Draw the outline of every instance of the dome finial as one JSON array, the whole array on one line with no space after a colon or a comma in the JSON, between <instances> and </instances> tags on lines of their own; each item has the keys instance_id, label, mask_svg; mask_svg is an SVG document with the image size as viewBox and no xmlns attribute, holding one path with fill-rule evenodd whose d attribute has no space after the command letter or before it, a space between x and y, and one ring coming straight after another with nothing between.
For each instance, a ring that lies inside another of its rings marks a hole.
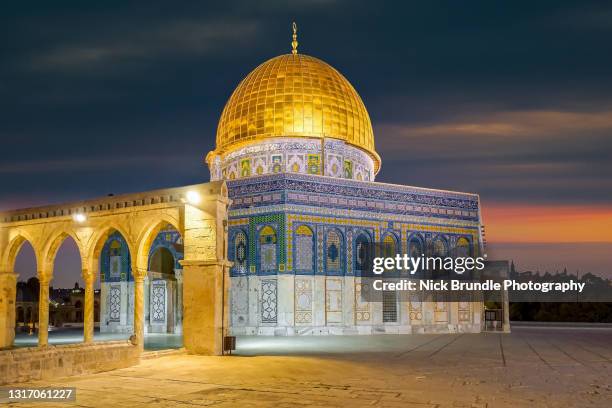
<instances>
[{"instance_id":1,"label":"dome finial","mask_svg":"<svg viewBox=\"0 0 612 408\"><path fill-rule=\"evenodd\" d=\"M293 33L293 37L292 35L293 40L291 44L292 46L292 54L297 54L298 41L297 40L297 26L295 22L293 22L292 25Z\"/></svg>"}]
</instances>

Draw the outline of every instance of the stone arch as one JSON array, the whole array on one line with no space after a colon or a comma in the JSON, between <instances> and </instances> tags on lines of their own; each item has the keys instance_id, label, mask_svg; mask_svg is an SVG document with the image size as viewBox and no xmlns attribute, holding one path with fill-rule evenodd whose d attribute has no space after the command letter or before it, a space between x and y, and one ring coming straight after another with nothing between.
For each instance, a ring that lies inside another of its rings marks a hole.
<instances>
[{"instance_id":1,"label":"stone arch","mask_svg":"<svg viewBox=\"0 0 612 408\"><path fill-rule=\"evenodd\" d=\"M417 233L413 233L408 236L407 241L407 252L408 256L412 258L416 258L420 257L424 255L426 250L425 247L425 239L421 234ZM421 265L418 270L414 271L410 271L410 274L420 276L423 270L423 266Z\"/></svg>"},{"instance_id":2,"label":"stone arch","mask_svg":"<svg viewBox=\"0 0 612 408\"><path fill-rule=\"evenodd\" d=\"M40 258L38 248L35 242L29 234L24 231L19 231L17 235L10 241L6 248L5 253L3 257L3 269L14 272L15 260L25 242L28 242L33 249L34 252L37 269L40 268L40 264L39 259Z\"/></svg>"},{"instance_id":3,"label":"stone arch","mask_svg":"<svg viewBox=\"0 0 612 408\"><path fill-rule=\"evenodd\" d=\"M363 266L361 264L360 257L365 256L364 249L361 248L363 244L371 245L373 241L372 236L367 230L359 230L355 231L354 237L353 250L353 260L350 261L354 263L354 270L356 275L360 275L362 271Z\"/></svg>"},{"instance_id":4,"label":"stone arch","mask_svg":"<svg viewBox=\"0 0 612 408\"><path fill-rule=\"evenodd\" d=\"M394 256L399 250L399 240L396 234L392 232L386 232L383 236L382 240L384 256Z\"/></svg>"},{"instance_id":5,"label":"stone arch","mask_svg":"<svg viewBox=\"0 0 612 408\"><path fill-rule=\"evenodd\" d=\"M54 262L60 248L67 238L70 237L75 243L78 249L81 260L81 267L85 266L85 261L81 242L73 229L67 229L62 229L57 232L48 239L43 247L42 256L42 264L39 269L39 273L44 273L49 280L53 277Z\"/></svg>"},{"instance_id":6,"label":"stone arch","mask_svg":"<svg viewBox=\"0 0 612 408\"><path fill-rule=\"evenodd\" d=\"M250 263L249 254L249 241L248 230L241 228L232 230L229 240L230 245L229 259L234 262L232 269L234 273L244 274L248 272Z\"/></svg>"},{"instance_id":7,"label":"stone arch","mask_svg":"<svg viewBox=\"0 0 612 408\"><path fill-rule=\"evenodd\" d=\"M456 241L454 251L454 256L457 257L467 257L471 256L472 250L472 246L470 241L467 237L461 236Z\"/></svg>"},{"instance_id":8,"label":"stone arch","mask_svg":"<svg viewBox=\"0 0 612 408\"><path fill-rule=\"evenodd\" d=\"M325 236L324 248L325 256L325 266L326 272L333 274L343 274L346 263L344 260L346 250L345 247L345 238L343 232L338 228L334 228L327 229Z\"/></svg>"},{"instance_id":9,"label":"stone arch","mask_svg":"<svg viewBox=\"0 0 612 408\"><path fill-rule=\"evenodd\" d=\"M442 257L448 256L449 252L449 248L448 241L445 237L441 235L437 235L432 239L431 255L435 257L437 256Z\"/></svg>"},{"instance_id":10,"label":"stone arch","mask_svg":"<svg viewBox=\"0 0 612 408\"><path fill-rule=\"evenodd\" d=\"M182 267L179 262L184 256L184 235L179 228L177 222L164 218L160 220L156 220L146 226L139 241L137 267L143 277L143 265L147 277L144 281L143 288L144 295L142 309L143 313L143 322L148 333L167 333L182 334ZM134 304L135 311L138 306ZM146 264L142 263L146 258Z\"/></svg>"},{"instance_id":11,"label":"stone arch","mask_svg":"<svg viewBox=\"0 0 612 408\"><path fill-rule=\"evenodd\" d=\"M310 226L306 224L301 224L296 226L293 234L294 246L294 270L309 273L314 273L315 267L315 236L314 229Z\"/></svg>"},{"instance_id":12,"label":"stone arch","mask_svg":"<svg viewBox=\"0 0 612 408\"><path fill-rule=\"evenodd\" d=\"M100 265L100 257L105 244L108 239L115 231L119 233L126 242L131 256L134 254L134 246L130 235L120 226L114 223L110 223L98 229L89 242L87 252L87 256L85 257L86 263L83 264L89 273L96 275L98 274Z\"/></svg>"},{"instance_id":13,"label":"stone arch","mask_svg":"<svg viewBox=\"0 0 612 408\"><path fill-rule=\"evenodd\" d=\"M161 217L149 223L143 228L136 243L137 247L135 254L135 266L137 271L133 271L134 275L138 273L145 274L148 268L150 251L152 245L159 232L164 229L167 225L171 225L180 235L184 237L184 234L182 230L179 226L179 221L171 217Z\"/></svg>"},{"instance_id":14,"label":"stone arch","mask_svg":"<svg viewBox=\"0 0 612 408\"><path fill-rule=\"evenodd\" d=\"M257 254L258 261L257 264L258 272L263 273L276 273L278 269L278 251L279 253L278 244L278 233L276 228L273 225L267 224L262 226L259 232L256 244L258 249Z\"/></svg>"}]
</instances>

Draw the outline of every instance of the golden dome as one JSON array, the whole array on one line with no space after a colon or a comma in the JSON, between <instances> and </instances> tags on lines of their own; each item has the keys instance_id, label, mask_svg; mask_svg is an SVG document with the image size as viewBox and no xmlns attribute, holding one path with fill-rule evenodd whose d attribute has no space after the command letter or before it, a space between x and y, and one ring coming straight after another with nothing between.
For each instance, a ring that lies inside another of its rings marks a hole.
<instances>
[{"instance_id":1,"label":"golden dome","mask_svg":"<svg viewBox=\"0 0 612 408\"><path fill-rule=\"evenodd\" d=\"M380 167L380 158L375 150L373 132L368 113L359 95L345 77L327 63L310 56L294 53L279 56L266 61L251 72L236 88L224 108L217 129L215 154L221 155L236 148L265 139L279 137L333 138L362 149L372 157L375 174Z\"/></svg>"}]
</instances>

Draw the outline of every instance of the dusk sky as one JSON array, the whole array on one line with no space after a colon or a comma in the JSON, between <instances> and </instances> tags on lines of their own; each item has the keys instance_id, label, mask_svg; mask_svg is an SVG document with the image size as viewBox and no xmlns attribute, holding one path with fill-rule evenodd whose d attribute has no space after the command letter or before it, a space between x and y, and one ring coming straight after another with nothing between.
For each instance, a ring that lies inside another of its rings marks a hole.
<instances>
[{"instance_id":1,"label":"dusk sky","mask_svg":"<svg viewBox=\"0 0 612 408\"><path fill-rule=\"evenodd\" d=\"M567 269L607 273L612 269L612 4L603 2L367 2L318 0L314 1L179 2L28 2L4 4L0 16L0 138L3 144L0 166L0 210L204 182L210 179L202 158L214 147L216 127L222 108L239 81L261 62L290 50L292 20L298 23L299 51L322 59L341 71L358 90L370 114L383 167L376 181L480 193L488 243L496 258L512 258L520 269ZM66 246L59 262L67 272L57 285L72 283L79 274L75 251ZM24 275L34 267L21 255L17 266Z\"/></svg>"}]
</instances>

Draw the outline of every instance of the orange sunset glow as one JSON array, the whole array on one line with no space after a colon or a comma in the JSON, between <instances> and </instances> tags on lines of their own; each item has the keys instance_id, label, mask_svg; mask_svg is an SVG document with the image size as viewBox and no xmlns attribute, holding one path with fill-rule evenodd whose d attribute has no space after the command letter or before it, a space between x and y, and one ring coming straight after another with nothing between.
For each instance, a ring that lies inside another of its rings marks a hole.
<instances>
[{"instance_id":1,"label":"orange sunset glow","mask_svg":"<svg viewBox=\"0 0 612 408\"><path fill-rule=\"evenodd\" d=\"M483 207L483 222L486 227L487 242L555 243L574 242L612 242L612 208L601 206L567 206L488 204L484 202Z\"/></svg>"}]
</instances>

